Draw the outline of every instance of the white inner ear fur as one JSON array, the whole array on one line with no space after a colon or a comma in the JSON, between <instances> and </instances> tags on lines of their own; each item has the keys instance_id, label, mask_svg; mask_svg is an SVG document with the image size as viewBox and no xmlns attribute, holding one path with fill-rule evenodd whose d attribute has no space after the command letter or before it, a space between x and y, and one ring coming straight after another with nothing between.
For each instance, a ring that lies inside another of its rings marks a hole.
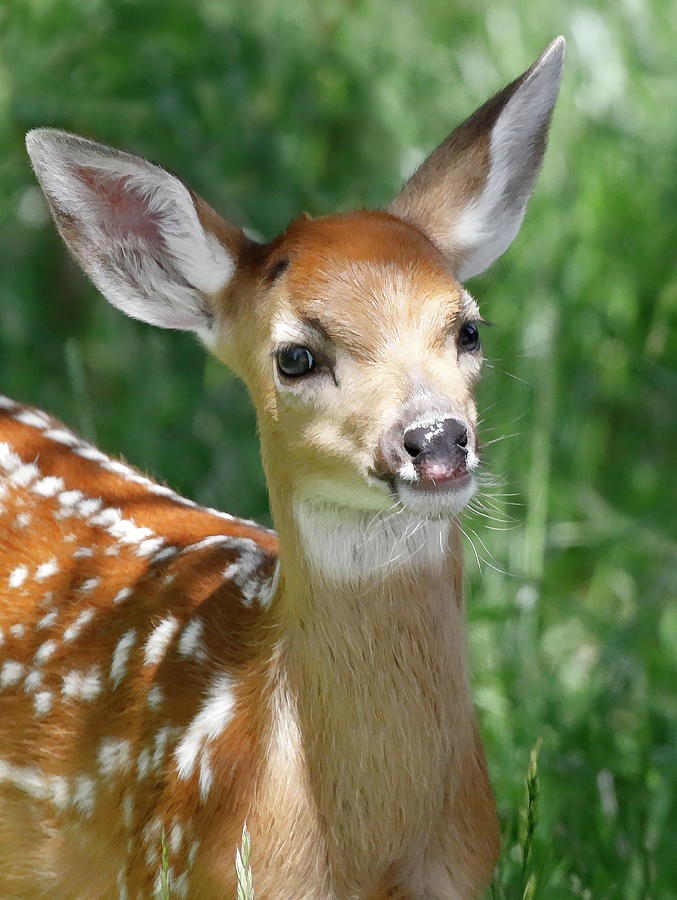
<instances>
[{"instance_id":1,"label":"white inner ear fur","mask_svg":"<svg viewBox=\"0 0 677 900\"><path fill-rule=\"evenodd\" d=\"M91 278L112 304L129 315L158 326L207 333L212 320L204 296L217 293L229 282L234 270L234 259L216 237L203 229L188 189L175 177L147 161L82 138L46 129L28 133L27 145L35 171L52 207L65 239Z\"/></svg>"},{"instance_id":2,"label":"white inner ear fur","mask_svg":"<svg viewBox=\"0 0 677 900\"><path fill-rule=\"evenodd\" d=\"M533 153L532 142L550 116L558 94L561 66L547 66L549 58L517 89L500 114L491 132L490 143L490 166L485 186L481 194L469 203L454 226L453 242L459 248L461 259L456 275L462 281L480 273L505 251L517 235L525 214L527 204L540 168L541 158Z\"/></svg>"}]
</instances>

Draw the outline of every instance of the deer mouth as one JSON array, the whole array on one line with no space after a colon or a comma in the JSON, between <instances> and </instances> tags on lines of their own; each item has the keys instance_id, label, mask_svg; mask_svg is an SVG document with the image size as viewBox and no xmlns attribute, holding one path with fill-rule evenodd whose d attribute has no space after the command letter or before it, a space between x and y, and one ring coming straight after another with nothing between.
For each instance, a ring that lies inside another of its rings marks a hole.
<instances>
[{"instance_id":1,"label":"deer mouth","mask_svg":"<svg viewBox=\"0 0 677 900\"><path fill-rule=\"evenodd\" d=\"M391 493L402 507L425 517L455 517L463 510L474 494L477 485L473 476L464 466L453 470L444 475L441 474L434 478L427 477L414 480L399 478L392 480L390 484Z\"/></svg>"},{"instance_id":2,"label":"deer mouth","mask_svg":"<svg viewBox=\"0 0 677 900\"><path fill-rule=\"evenodd\" d=\"M464 464L455 467L437 464L426 468L421 467L417 478L413 480L405 479L398 479L399 483L417 492L435 494L448 490L455 491L467 486L472 480L472 475Z\"/></svg>"}]
</instances>

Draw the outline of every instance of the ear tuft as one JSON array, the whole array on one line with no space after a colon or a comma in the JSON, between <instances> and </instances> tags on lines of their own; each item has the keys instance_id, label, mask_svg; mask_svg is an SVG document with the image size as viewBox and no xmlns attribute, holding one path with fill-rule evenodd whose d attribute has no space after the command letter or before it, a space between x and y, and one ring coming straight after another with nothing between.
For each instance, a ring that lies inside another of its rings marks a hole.
<instances>
[{"instance_id":1,"label":"ear tuft","mask_svg":"<svg viewBox=\"0 0 677 900\"><path fill-rule=\"evenodd\" d=\"M203 227L190 192L179 179L150 162L81 137L51 129L36 129L26 134L26 147L63 239L88 274L111 303L129 315L155 325L208 334L212 321L211 297L222 290L234 274L235 262L233 248L227 248L214 234Z\"/></svg>"},{"instance_id":2,"label":"ear tuft","mask_svg":"<svg viewBox=\"0 0 677 900\"><path fill-rule=\"evenodd\" d=\"M563 65L565 42L563 37L557 37L526 72L483 105L448 137L422 164L389 206L389 211L419 227L449 258L460 281L485 270L513 241L519 230L543 160L552 113L557 98Z\"/></svg>"}]
</instances>

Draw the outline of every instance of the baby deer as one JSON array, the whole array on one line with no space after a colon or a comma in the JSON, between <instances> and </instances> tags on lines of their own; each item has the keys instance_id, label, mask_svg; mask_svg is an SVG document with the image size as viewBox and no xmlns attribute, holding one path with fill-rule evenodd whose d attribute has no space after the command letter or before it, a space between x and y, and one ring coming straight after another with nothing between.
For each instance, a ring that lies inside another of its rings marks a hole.
<instances>
[{"instance_id":1,"label":"baby deer","mask_svg":"<svg viewBox=\"0 0 677 900\"><path fill-rule=\"evenodd\" d=\"M385 211L359 211L316 219L301 215L271 244L258 245L220 217L177 178L145 160L63 132L38 129L27 136L29 154L59 229L72 253L112 304L144 322L193 332L246 382L256 406L271 509L278 534L193 503L100 452L44 413L0 399L0 701L3 749L0 758L0 895L4 898L142 898L162 896L161 851L164 832L171 898L235 898L234 854L245 820L249 826L256 897L295 900L475 897L490 880L499 845L496 812L475 720L465 663L462 550L457 518L473 493L479 452L473 390L482 366L478 306L461 282L489 266L516 236L539 170L562 69L564 41L558 37L524 74L482 106L431 154Z\"/></svg>"}]
</instances>

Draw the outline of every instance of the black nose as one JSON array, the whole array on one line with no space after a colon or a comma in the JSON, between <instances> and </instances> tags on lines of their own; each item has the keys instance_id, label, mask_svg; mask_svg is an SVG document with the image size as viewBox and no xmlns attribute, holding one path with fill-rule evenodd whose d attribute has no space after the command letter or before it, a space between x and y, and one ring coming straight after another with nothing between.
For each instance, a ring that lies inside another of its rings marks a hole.
<instances>
[{"instance_id":1,"label":"black nose","mask_svg":"<svg viewBox=\"0 0 677 900\"><path fill-rule=\"evenodd\" d=\"M450 459L461 452L465 457L468 438L467 427L459 420L452 418L440 418L419 426L419 425L406 429L404 433L404 447L411 457L416 461L421 459L425 456L441 459Z\"/></svg>"}]
</instances>

